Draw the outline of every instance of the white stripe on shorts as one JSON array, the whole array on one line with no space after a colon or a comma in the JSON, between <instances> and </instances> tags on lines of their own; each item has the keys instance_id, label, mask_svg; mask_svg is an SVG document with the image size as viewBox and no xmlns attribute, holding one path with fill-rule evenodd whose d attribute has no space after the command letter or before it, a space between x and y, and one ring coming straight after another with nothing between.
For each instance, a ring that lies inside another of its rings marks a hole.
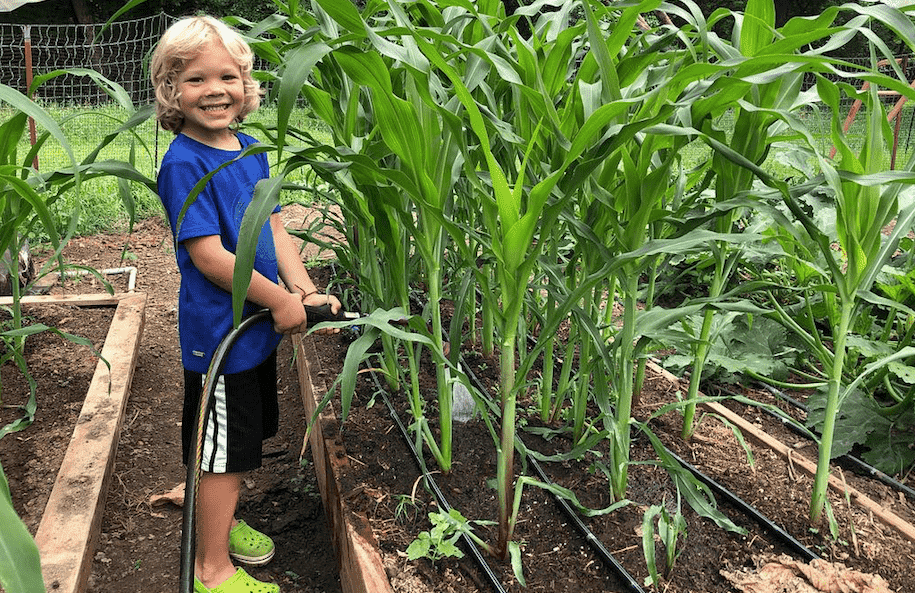
<instances>
[{"instance_id":1,"label":"white stripe on shorts","mask_svg":"<svg viewBox=\"0 0 915 593\"><path fill-rule=\"evenodd\" d=\"M213 395L213 408L208 418L204 434L202 456L202 470L211 473L225 473L227 469L228 455L228 441L227 436L228 424L226 401L225 376L219 375Z\"/></svg>"}]
</instances>

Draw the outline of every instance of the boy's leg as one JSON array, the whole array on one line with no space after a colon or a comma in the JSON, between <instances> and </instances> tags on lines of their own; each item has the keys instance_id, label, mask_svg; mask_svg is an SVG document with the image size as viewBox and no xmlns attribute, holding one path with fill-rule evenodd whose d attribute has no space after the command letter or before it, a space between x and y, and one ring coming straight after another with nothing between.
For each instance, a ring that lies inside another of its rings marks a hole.
<instances>
[{"instance_id":1,"label":"boy's leg","mask_svg":"<svg viewBox=\"0 0 915 593\"><path fill-rule=\"evenodd\" d=\"M197 507L197 542L195 562L195 572L197 577L205 587L212 588L223 583L235 574L236 569L229 556L228 542L240 491L241 474L233 473L216 474L212 473L204 473L200 478Z\"/></svg>"},{"instance_id":2,"label":"boy's leg","mask_svg":"<svg viewBox=\"0 0 915 593\"><path fill-rule=\"evenodd\" d=\"M197 509L197 530L195 566L197 579L209 589L241 573L246 584L257 583L233 565L230 553L230 534L235 521L234 515L238 503L242 473L261 467L261 441L276 434L278 427L278 407L276 388L276 355L274 352L265 362L250 371L219 377L215 385L203 438L202 476L199 483ZM199 407L204 377L197 373L185 371L185 403L182 427L183 452L186 460L191 450L196 411ZM273 556L273 543L264 535L248 530L269 542L269 554L262 551L258 555L248 551L240 557L237 551L232 555L254 564L263 564ZM267 590L277 590L272 586Z\"/></svg>"}]
</instances>

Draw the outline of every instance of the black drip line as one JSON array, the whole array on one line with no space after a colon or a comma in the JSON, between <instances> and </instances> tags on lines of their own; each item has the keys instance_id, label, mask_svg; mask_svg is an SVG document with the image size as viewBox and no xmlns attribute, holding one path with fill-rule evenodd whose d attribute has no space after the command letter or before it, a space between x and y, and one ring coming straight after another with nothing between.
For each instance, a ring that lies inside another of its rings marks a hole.
<instances>
[{"instance_id":1,"label":"black drip line","mask_svg":"<svg viewBox=\"0 0 915 593\"><path fill-rule=\"evenodd\" d=\"M588 528L565 500L554 494L553 498L567 517L605 564L619 577L624 581L627 589L633 593L646 593L638 583L612 555L603 544ZM399 417L388 397L387 392L381 385L375 373L371 371L370 373L389 411L421 472L426 483L433 492L439 505L447 512L451 509L441 490L427 469L419 453L414 446L407 429ZM480 566L495 591L504 592L501 583L484 558L478 548L468 536L463 535L462 540L469 548L473 557ZM525 462L534 467L540 479L546 483L551 482L537 462L532 457L526 457ZM469 370L469 375L478 385L479 383Z\"/></svg>"},{"instance_id":2,"label":"black drip line","mask_svg":"<svg viewBox=\"0 0 915 593\"><path fill-rule=\"evenodd\" d=\"M399 417L388 396L387 390L382 387L374 371L368 370L392 418L397 426L415 461L427 485L433 493L439 506L447 512L452 509L441 490L427 469L421 456L414 446L407 429ZM462 534L461 539L470 551L471 555L483 571L494 591L501 593L506 593L498 577L483 557L479 549L469 536Z\"/></svg>"},{"instance_id":3,"label":"black drip line","mask_svg":"<svg viewBox=\"0 0 915 593\"><path fill-rule=\"evenodd\" d=\"M710 477L706 475L673 452L665 447L667 453L673 457L677 462L689 471L698 479L714 490L716 494L724 498L727 502L736 507L745 515L755 521L768 532L772 534L786 545L808 561L819 558L818 555L760 512L754 507L720 484Z\"/></svg>"},{"instance_id":4,"label":"black drip line","mask_svg":"<svg viewBox=\"0 0 915 593\"><path fill-rule=\"evenodd\" d=\"M715 493L756 523L782 543L807 561L819 558L818 555L754 507L701 471L681 458L675 453L665 446L665 452L702 482L712 489ZM554 498L598 554L616 571L618 569L632 591L643 591L639 585L607 550L602 543L588 528L565 500L554 494ZM551 482L537 461L532 456L526 459L546 484ZM472 371L468 367L465 371L481 392L486 393L485 389ZM520 437L515 437L520 441Z\"/></svg>"},{"instance_id":5,"label":"black drip line","mask_svg":"<svg viewBox=\"0 0 915 593\"><path fill-rule=\"evenodd\" d=\"M640 585L604 545L602 541L593 533L581 519L578 513L569 505L568 501L554 493L551 493L554 501L561 509L575 528L584 538L592 549L601 559L608 568L623 580L628 590L634 593L644 593L644 589ZM515 438L522 445L521 449L525 457L523 461L533 467L540 480L549 485L553 483L546 474L535 458L526 454L527 448L520 437L516 434ZM462 365L466 373L481 393L485 394L488 400L492 401L489 393L472 370L465 365Z\"/></svg>"},{"instance_id":6,"label":"black drip line","mask_svg":"<svg viewBox=\"0 0 915 593\"><path fill-rule=\"evenodd\" d=\"M819 558L819 556L754 507L678 456L665 446L666 452L699 480L705 484L765 530L808 561ZM581 519L576 511L560 496L553 494L553 498L592 549L611 570L624 581L628 589L633 593L645 593L644 589L612 555ZM440 505L447 511L451 508L432 477L428 472L420 455L415 448L408 432L387 396L387 391L383 389L374 371L369 371L404 439L412 453L425 481L433 491ZM503 591L501 584L484 559L478 549L469 537L462 536L463 541L467 544L475 558L486 573L496 591ZM516 435L516 439L520 444L525 463L530 464L543 482L548 484L552 483L539 464L533 457L528 456L520 437ZM462 365L467 375L481 393L485 394L488 400L492 401L485 387L472 371L466 365Z\"/></svg>"}]
</instances>

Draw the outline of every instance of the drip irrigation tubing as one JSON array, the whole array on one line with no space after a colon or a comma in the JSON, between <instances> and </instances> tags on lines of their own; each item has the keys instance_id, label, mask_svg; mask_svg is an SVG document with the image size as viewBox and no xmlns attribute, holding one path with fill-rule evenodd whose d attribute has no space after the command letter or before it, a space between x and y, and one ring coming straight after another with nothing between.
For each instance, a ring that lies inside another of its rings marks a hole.
<instances>
[{"instance_id":1,"label":"drip irrigation tubing","mask_svg":"<svg viewBox=\"0 0 915 593\"><path fill-rule=\"evenodd\" d=\"M584 538L595 553L599 556L606 566L624 582L628 590L634 593L644 593L644 590L632 576L609 551L603 543L587 526L581 519L579 515L568 503L565 499L553 493L552 497L576 529ZM547 484L553 483L533 456L526 455L525 463L531 464L541 481ZM485 387L475 374L465 365L461 366L480 392L484 394L492 401ZM521 438L516 435L516 439L523 444ZM526 445L522 450L527 451Z\"/></svg>"},{"instance_id":2,"label":"drip irrigation tubing","mask_svg":"<svg viewBox=\"0 0 915 593\"><path fill-rule=\"evenodd\" d=\"M215 350L205 378L198 409L196 411L194 431L187 463L180 556L179 593L194 593L194 570L196 546L196 506L199 482L202 472L202 439L204 427L207 422L210 405L218 383L218 378L224 367L226 356L240 336L253 325L270 318L270 311L265 309L256 312L244 319L225 336ZM325 321L346 319L345 313L341 311L334 317L329 305L314 307L306 305L307 319L307 327Z\"/></svg>"},{"instance_id":3,"label":"drip irrigation tubing","mask_svg":"<svg viewBox=\"0 0 915 593\"><path fill-rule=\"evenodd\" d=\"M407 429L401 420L396 410L388 397L387 392L381 384L375 372L370 370L370 374L392 418L397 426L415 461L426 483L432 491L439 506L447 512L451 511L451 507L440 488L427 470L421 456L414 446ZM462 540L470 551L471 555L484 573L493 589L498 593L506 593L502 586L500 580L483 557L478 547L468 535L462 533Z\"/></svg>"},{"instance_id":4,"label":"drip irrigation tubing","mask_svg":"<svg viewBox=\"0 0 915 593\"><path fill-rule=\"evenodd\" d=\"M578 515L563 498L553 493L552 497L576 529L584 538L592 549L610 570L622 580L631 593L645 593L644 589L637 582L584 523ZM427 472L421 459L414 447L408 433L390 403L384 389L380 389L390 412L398 425L405 440L413 454L427 483L432 486L440 503L446 510L450 509L434 480ZM552 483L533 457L525 456L525 462L531 464L542 481L547 484ZM489 395L482 383L470 369L464 364L459 365L474 383L480 392ZM480 554L469 538L465 537L465 541L469 543L476 554ZM481 557L480 561L489 576L489 567ZM373 371L372 375L376 384L380 388L380 384ZM502 586L496 581L493 581L500 591ZM516 434L516 439L521 440Z\"/></svg>"},{"instance_id":5,"label":"drip irrigation tubing","mask_svg":"<svg viewBox=\"0 0 915 593\"><path fill-rule=\"evenodd\" d=\"M819 558L817 554L755 508L735 494L665 447L665 451L678 463L730 504L759 525L766 531L807 561ZM643 591L640 587L581 520L578 515L563 498L554 495L554 497L575 525L605 562L606 562L626 580L631 591ZM537 461L531 456L527 460L546 484L551 482ZM485 388L469 368L465 371L481 392L486 393Z\"/></svg>"},{"instance_id":6,"label":"drip irrigation tubing","mask_svg":"<svg viewBox=\"0 0 915 593\"><path fill-rule=\"evenodd\" d=\"M896 479L852 454L844 454L836 458L837 460L847 463L859 471L885 484L902 493L911 500L915 501L915 491ZM800 426L784 417L766 408L761 408L768 414L777 419L785 426L796 433L818 444L821 440L817 433L805 427ZM808 414L808 407L802 403L773 387L764 383L761 385L774 396L803 411ZM730 395L739 395L725 389L721 391Z\"/></svg>"},{"instance_id":7,"label":"drip irrigation tubing","mask_svg":"<svg viewBox=\"0 0 915 593\"><path fill-rule=\"evenodd\" d=\"M792 550L808 561L819 557L818 555L771 520L754 507L701 471L681 458L665 446L665 452L702 482L712 489L715 493L726 500L730 504L740 510L740 512L750 518ZM545 482L549 482L536 460L529 458L535 469ZM479 381L469 368L466 373L477 385L479 389L485 393ZM568 508L568 512L573 513L577 520L577 513ZM561 501L564 507L569 507L566 501ZM595 542L603 546L595 537ZM580 519L576 522L581 523Z\"/></svg>"},{"instance_id":8,"label":"drip irrigation tubing","mask_svg":"<svg viewBox=\"0 0 915 593\"><path fill-rule=\"evenodd\" d=\"M818 555L760 512L754 507L683 459L673 452L665 447L668 454L697 478L708 486L733 506L737 507L742 513L755 521L767 531L775 536L787 546L803 557L808 561L819 558Z\"/></svg>"},{"instance_id":9,"label":"drip irrigation tubing","mask_svg":"<svg viewBox=\"0 0 915 593\"><path fill-rule=\"evenodd\" d=\"M554 494L553 498L563 511L567 517L605 564L609 566L614 573L624 580L628 590L634 593L644 593L643 589L611 553L607 549L599 538L586 526L577 513L568 503L565 499ZM552 483L537 461L532 457L528 457L526 461L533 467L541 481L548 484Z\"/></svg>"},{"instance_id":10,"label":"drip irrigation tubing","mask_svg":"<svg viewBox=\"0 0 915 593\"><path fill-rule=\"evenodd\" d=\"M729 503L758 524L765 530L807 561L819 558L818 555L744 500L687 462L665 447L666 452L677 462ZM634 593L644 593L643 589L618 561L612 555L563 498L554 494L553 498L595 552L613 572L623 579L628 589ZM385 391L381 390L385 400L406 441L417 458L428 483L434 484L434 480L426 472L422 465L405 429L390 404ZM534 457L526 456L525 461L531 465L544 483L551 484L550 480ZM466 365L462 365L466 373L481 393L489 395L482 383ZM520 438L516 434L516 439L524 445ZM381 386L375 378L376 384ZM435 490L439 492L436 485Z\"/></svg>"}]
</instances>

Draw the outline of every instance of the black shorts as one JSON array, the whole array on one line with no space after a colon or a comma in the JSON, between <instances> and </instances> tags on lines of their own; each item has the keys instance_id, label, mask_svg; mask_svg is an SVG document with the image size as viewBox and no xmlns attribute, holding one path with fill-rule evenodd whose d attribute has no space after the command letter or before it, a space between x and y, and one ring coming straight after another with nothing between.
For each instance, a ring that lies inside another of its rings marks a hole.
<instances>
[{"instance_id":1,"label":"black shorts","mask_svg":"<svg viewBox=\"0 0 915 593\"><path fill-rule=\"evenodd\" d=\"M279 415L277 389L276 352L254 369L239 373L220 376L208 406L207 423L203 432L202 448L203 452L202 470L211 473L237 473L259 468L262 464L262 441L275 435L278 430ZM184 369L185 395L182 424L183 459L187 461L191 452L191 442L196 428L195 419L204 385L205 375Z\"/></svg>"}]
</instances>

